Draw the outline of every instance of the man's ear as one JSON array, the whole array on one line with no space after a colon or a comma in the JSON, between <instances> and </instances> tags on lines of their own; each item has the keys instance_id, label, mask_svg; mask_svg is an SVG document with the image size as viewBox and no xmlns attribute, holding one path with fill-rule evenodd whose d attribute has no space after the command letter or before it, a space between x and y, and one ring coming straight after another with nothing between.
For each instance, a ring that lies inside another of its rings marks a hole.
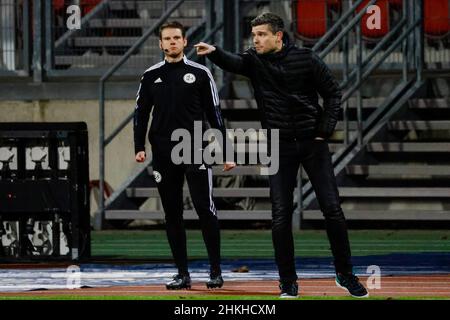
<instances>
[{"instance_id":1,"label":"man's ear","mask_svg":"<svg viewBox=\"0 0 450 320\"><path fill-rule=\"evenodd\" d=\"M187 47L187 39L185 36L184 41L184 47Z\"/></svg>"},{"instance_id":2,"label":"man's ear","mask_svg":"<svg viewBox=\"0 0 450 320\"><path fill-rule=\"evenodd\" d=\"M160 41L159 39L159 47L162 51L163 50L162 43L161 39Z\"/></svg>"},{"instance_id":3,"label":"man's ear","mask_svg":"<svg viewBox=\"0 0 450 320\"><path fill-rule=\"evenodd\" d=\"M283 37L283 33L282 31L278 31L276 34L277 38L278 41L282 42Z\"/></svg>"}]
</instances>

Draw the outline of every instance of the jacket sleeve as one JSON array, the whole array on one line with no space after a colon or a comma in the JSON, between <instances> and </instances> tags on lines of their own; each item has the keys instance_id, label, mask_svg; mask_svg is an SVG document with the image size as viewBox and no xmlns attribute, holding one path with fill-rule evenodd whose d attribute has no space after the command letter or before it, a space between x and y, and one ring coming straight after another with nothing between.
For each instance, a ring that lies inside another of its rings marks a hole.
<instances>
[{"instance_id":1,"label":"jacket sleeve","mask_svg":"<svg viewBox=\"0 0 450 320\"><path fill-rule=\"evenodd\" d=\"M212 76L210 72L208 71L204 81L202 90L203 94L203 103L202 103L205 115L211 127L220 131L223 137L223 141L224 151L231 147L232 149L232 141L228 138L220 106L220 102L218 93L216 85ZM231 155L226 152L224 156L225 162L226 161L232 161ZM225 156L229 155L230 158L225 157Z\"/></svg>"},{"instance_id":2,"label":"jacket sleeve","mask_svg":"<svg viewBox=\"0 0 450 320\"><path fill-rule=\"evenodd\" d=\"M238 54L234 54L223 49L215 45L216 50L206 56L211 60L211 61L225 71L240 74L248 77L250 72L249 71L249 64L248 53Z\"/></svg>"},{"instance_id":3,"label":"jacket sleeve","mask_svg":"<svg viewBox=\"0 0 450 320\"><path fill-rule=\"evenodd\" d=\"M337 81L336 80L330 70L317 54L313 53L312 54L313 74L314 82L318 92L323 99L323 112L317 128L317 136L327 139L332 135L337 123L340 111L341 105L342 92Z\"/></svg>"},{"instance_id":4,"label":"jacket sleeve","mask_svg":"<svg viewBox=\"0 0 450 320\"><path fill-rule=\"evenodd\" d=\"M211 74L208 74L203 82L203 86L202 90L203 94L203 109L205 113L209 123L211 127L219 130L223 133L225 130L222 114L221 115L220 103L217 88Z\"/></svg>"},{"instance_id":5,"label":"jacket sleeve","mask_svg":"<svg viewBox=\"0 0 450 320\"><path fill-rule=\"evenodd\" d=\"M148 80L145 74L141 79L139 88L137 93L136 104L134 114L133 128L134 132L134 142L135 154L141 151L145 151L145 141L148 125L149 118L152 108L153 104L153 100L151 95L149 91L149 85Z\"/></svg>"}]
</instances>

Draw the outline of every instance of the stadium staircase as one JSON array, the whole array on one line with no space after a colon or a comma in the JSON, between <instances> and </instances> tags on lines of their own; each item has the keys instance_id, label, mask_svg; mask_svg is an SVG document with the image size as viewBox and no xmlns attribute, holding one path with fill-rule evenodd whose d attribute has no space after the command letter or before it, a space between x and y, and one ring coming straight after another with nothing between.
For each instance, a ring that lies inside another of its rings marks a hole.
<instances>
[{"instance_id":1,"label":"stadium staircase","mask_svg":"<svg viewBox=\"0 0 450 320\"><path fill-rule=\"evenodd\" d=\"M69 31L57 38L55 48L55 69L64 70L91 69L104 70L110 67L128 50L133 46L144 33L158 21L168 7L172 6L176 1L151 0L147 1L113 0L104 1L96 0L97 5L85 11L86 15L83 19L83 28L74 34ZM138 74L153 61L161 60L162 56L161 51L158 46L158 35L156 30L137 51L127 60L122 69L127 70L129 75ZM204 0L187 0L171 14L171 18L180 22L187 27L189 36L195 36L194 32L199 32L204 25L205 9Z\"/></svg>"}]
</instances>

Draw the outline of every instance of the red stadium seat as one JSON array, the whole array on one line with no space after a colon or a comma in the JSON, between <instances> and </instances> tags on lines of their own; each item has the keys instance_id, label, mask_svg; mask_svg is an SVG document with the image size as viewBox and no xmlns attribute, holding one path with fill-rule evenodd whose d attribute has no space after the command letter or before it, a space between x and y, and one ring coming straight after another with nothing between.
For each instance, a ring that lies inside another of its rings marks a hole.
<instances>
[{"instance_id":1,"label":"red stadium seat","mask_svg":"<svg viewBox=\"0 0 450 320\"><path fill-rule=\"evenodd\" d=\"M327 0L327 1L329 8L336 10L340 10L340 9L342 5L342 0Z\"/></svg>"},{"instance_id":2,"label":"red stadium seat","mask_svg":"<svg viewBox=\"0 0 450 320\"><path fill-rule=\"evenodd\" d=\"M58 11L63 9L65 4L64 5L64 0L52 0L53 8L56 11Z\"/></svg>"},{"instance_id":3,"label":"red stadium seat","mask_svg":"<svg viewBox=\"0 0 450 320\"><path fill-rule=\"evenodd\" d=\"M377 40L388 34L390 27L389 4L389 0L378 0L374 3L380 8L381 18L381 22L380 29L369 29L367 24L368 18L372 15L367 13L363 15L361 22L361 30L363 37L367 40ZM364 7L370 0L365 0L357 7L357 12L360 12Z\"/></svg>"},{"instance_id":4,"label":"red stadium seat","mask_svg":"<svg viewBox=\"0 0 450 320\"><path fill-rule=\"evenodd\" d=\"M429 37L443 37L447 35L450 30L449 4L449 0L424 0L424 30L425 34Z\"/></svg>"},{"instance_id":5,"label":"red stadium seat","mask_svg":"<svg viewBox=\"0 0 450 320\"><path fill-rule=\"evenodd\" d=\"M102 0L81 0L80 3L80 4L82 8L83 15L85 15L88 13L98 5L101 1Z\"/></svg>"},{"instance_id":6,"label":"red stadium seat","mask_svg":"<svg viewBox=\"0 0 450 320\"><path fill-rule=\"evenodd\" d=\"M326 33L328 25L327 13L327 0L297 0L295 10L296 17L295 22L296 20L296 35L300 38L308 39L313 40L317 39L321 37Z\"/></svg>"}]
</instances>

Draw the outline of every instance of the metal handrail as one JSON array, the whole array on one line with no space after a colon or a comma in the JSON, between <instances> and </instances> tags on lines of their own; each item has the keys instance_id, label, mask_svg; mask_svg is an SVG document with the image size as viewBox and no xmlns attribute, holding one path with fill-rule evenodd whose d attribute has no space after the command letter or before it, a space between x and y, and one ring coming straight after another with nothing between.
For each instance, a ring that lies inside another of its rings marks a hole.
<instances>
[{"instance_id":1,"label":"metal handrail","mask_svg":"<svg viewBox=\"0 0 450 320\"><path fill-rule=\"evenodd\" d=\"M313 51L317 51L326 41L347 19L355 10L364 0L358 0L346 13L341 16L327 33L314 45L312 49ZM364 9L371 4L369 2L366 7Z\"/></svg>"},{"instance_id":2,"label":"metal handrail","mask_svg":"<svg viewBox=\"0 0 450 320\"><path fill-rule=\"evenodd\" d=\"M331 49L335 47L343 37L347 35L347 33L357 24L355 23L359 23L363 15L366 14L365 9L370 5L374 4L377 0L370 0L364 7L349 23L327 46L326 48L319 53L319 57L322 58L331 51ZM331 32L333 28L331 28L324 37L327 36L327 37L331 36L332 32ZM349 11L353 12L355 6L352 6L352 7ZM335 27L337 24L336 22Z\"/></svg>"},{"instance_id":3,"label":"metal handrail","mask_svg":"<svg viewBox=\"0 0 450 320\"><path fill-rule=\"evenodd\" d=\"M367 64L369 62L374 58L377 53L380 52L382 47L393 38L402 27L406 24L407 20L404 16L394 28L390 31L388 35L383 38L375 47L367 57L362 62L362 67L365 67ZM356 74L356 70L354 70L348 75L347 76L348 78L341 83L340 86L341 88L345 88L348 84L353 78Z\"/></svg>"},{"instance_id":4,"label":"metal handrail","mask_svg":"<svg viewBox=\"0 0 450 320\"><path fill-rule=\"evenodd\" d=\"M421 23L418 19L413 25L412 25L399 37L396 40L382 55L377 62L371 64L366 71L362 74L361 81L358 82L342 96L342 101L346 101L361 85L364 80L368 78L372 71L376 69L398 46L407 36L409 36L411 31Z\"/></svg>"},{"instance_id":5,"label":"metal handrail","mask_svg":"<svg viewBox=\"0 0 450 320\"><path fill-rule=\"evenodd\" d=\"M410 35L412 31L418 27L422 21L420 16L412 24L407 18L406 14L403 14L402 18L397 24L395 28L381 41L377 45L363 62L362 58L361 35L360 28L356 29L357 35L356 39L358 51L357 58L357 68L348 75L346 72L344 75L344 82L340 84L340 89L345 89L356 74L356 83L344 93L341 102L346 106L347 101L357 89L358 99L358 107L357 109L358 119L360 119L361 113L361 107L362 101L359 97L359 89L363 81L393 52L396 47ZM363 16L360 15L351 20L348 26L345 27L330 45L329 45L318 55L322 57L332 49L331 44L336 45L339 40L343 39ZM379 53L386 43L392 39L396 35L399 30L408 25L409 26L384 52L377 62L373 62L368 66L369 62ZM348 143L348 131L347 110L344 111L344 118L345 142ZM407 74L407 58L404 59L403 76L405 82ZM359 140L361 143L361 120L358 120L358 133ZM409 10L410 3L404 0L404 11ZM328 38L335 28L332 28L323 38ZM348 10L353 12L358 2ZM422 64L418 64L418 69L422 70ZM421 70L417 76L420 80ZM348 13L344 15L348 17ZM365 11L363 9L360 13ZM363 71L368 65L367 69ZM359 20L355 20L357 17ZM420 2L421 0L416 0Z\"/></svg>"}]
</instances>

